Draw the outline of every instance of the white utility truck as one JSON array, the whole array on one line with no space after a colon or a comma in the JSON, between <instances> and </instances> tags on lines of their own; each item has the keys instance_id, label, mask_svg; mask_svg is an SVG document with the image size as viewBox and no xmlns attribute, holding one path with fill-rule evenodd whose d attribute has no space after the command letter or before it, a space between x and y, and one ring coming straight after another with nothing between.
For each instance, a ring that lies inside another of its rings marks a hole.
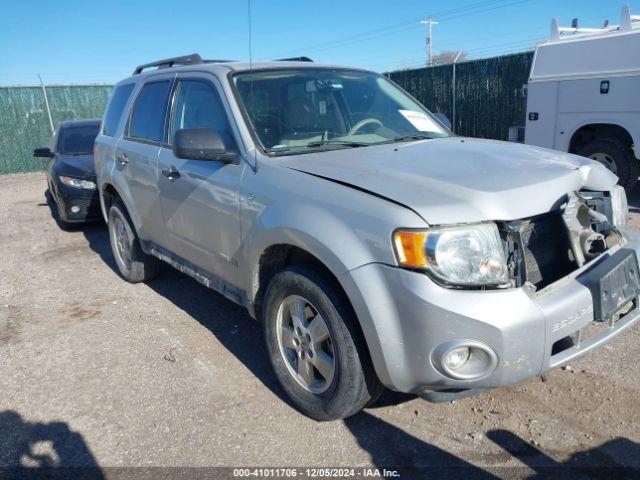
<instances>
[{"instance_id":1,"label":"white utility truck","mask_svg":"<svg viewBox=\"0 0 640 480\"><path fill-rule=\"evenodd\" d=\"M527 89L527 113L524 143L578 154L602 162L619 177L619 182L629 192L635 187L640 173L640 69L640 16L631 16L628 6L623 6L620 25L610 25L606 20L602 28L578 28L576 19L570 28L559 28L556 20L552 20L551 37L536 46L534 57Z\"/></svg>"}]
</instances>

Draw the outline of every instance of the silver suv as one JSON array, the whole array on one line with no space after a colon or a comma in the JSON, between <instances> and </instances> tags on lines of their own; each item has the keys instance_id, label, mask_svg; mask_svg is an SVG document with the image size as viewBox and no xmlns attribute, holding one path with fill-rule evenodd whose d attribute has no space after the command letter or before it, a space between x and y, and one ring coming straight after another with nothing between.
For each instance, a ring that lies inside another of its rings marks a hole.
<instances>
[{"instance_id":1,"label":"silver suv","mask_svg":"<svg viewBox=\"0 0 640 480\"><path fill-rule=\"evenodd\" d=\"M143 65L114 88L94 150L101 203L118 269L127 282L142 282L158 274L162 260L247 308L251 316L263 322L269 359L284 390L303 413L320 420L349 417L376 399L384 387L438 401L454 399L537 376L606 343L639 320L638 239L626 230L627 200L614 174L595 161L542 148L453 136L444 123L386 77L368 71L296 61L258 63L212 62L193 55Z\"/></svg>"}]
</instances>

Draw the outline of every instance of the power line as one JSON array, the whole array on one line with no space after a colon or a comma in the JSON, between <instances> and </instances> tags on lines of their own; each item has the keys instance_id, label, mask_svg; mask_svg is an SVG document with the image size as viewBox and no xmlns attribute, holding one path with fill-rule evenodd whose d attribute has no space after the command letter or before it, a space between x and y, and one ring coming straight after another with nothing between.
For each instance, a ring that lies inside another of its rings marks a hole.
<instances>
[{"instance_id":1,"label":"power line","mask_svg":"<svg viewBox=\"0 0 640 480\"><path fill-rule=\"evenodd\" d=\"M379 28L363 32L347 37L306 47L304 47L273 55L274 57L293 55L302 52L306 54L319 52L343 47L344 46L379 38L409 30L419 28L416 22L421 19L414 17L413 19L401 22L391 26ZM442 20L450 20L472 15L527 2L533 0L520 0L516 1L504 0L486 0L450 9L438 11L421 17L421 18L438 16Z\"/></svg>"}]
</instances>

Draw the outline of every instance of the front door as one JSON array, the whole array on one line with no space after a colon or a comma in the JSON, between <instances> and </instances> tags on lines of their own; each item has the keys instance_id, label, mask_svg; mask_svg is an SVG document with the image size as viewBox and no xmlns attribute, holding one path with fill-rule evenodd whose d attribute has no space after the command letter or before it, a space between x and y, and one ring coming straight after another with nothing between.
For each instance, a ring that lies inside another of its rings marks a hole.
<instances>
[{"instance_id":1,"label":"front door","mask_svg":"<svg viewBox=\"0 0 640 480\"><path fill-rule=\"evenodd\" d=\"M208 273L219 276L232 283L237 277L237 253L240 247L239 220L239 189L244 167L244 163L230 164L219 161L177 159L170 146L161 149L159 157L159 188L167 234L174 253ZM209 76L179 79L175 90L169 131L171 144L176 131L189 128L207 128L215 130L230 145L235 145L228 118L215 85Z\"/></svg>"}]
</instances>

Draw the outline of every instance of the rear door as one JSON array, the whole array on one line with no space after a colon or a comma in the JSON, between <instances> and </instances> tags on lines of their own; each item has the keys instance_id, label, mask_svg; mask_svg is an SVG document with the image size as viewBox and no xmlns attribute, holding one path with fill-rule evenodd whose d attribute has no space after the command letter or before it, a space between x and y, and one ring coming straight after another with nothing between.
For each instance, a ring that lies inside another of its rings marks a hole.
<instances>
[{"instance_id":1,"label":"rear door","mask_svg":"<svg viewBox=\"0 0 640 480\"><path fill-rule=\"evenodd\" d=\"M159 199L158 182L158 157L160 150L167 142L168 103L174 83L175 74L160 76L155 76L142 85L132 105L122 140L117 144L115 168L121 171L126 181L131 201L128 207L132 216L140 237L144 240L149 240L165 247L169 247L164 227L164 221Z\"/></svg>"},{"instance_id":2,"label":"rear door","mask_svg":"<svg viewBox=\"0 0 640 480\"><path fill-rule=\"evenodd\" d=\"M219 161L177 159L173 152L172 145L161 148L159 160L159 170L178 172L169 178L161 173L159 177L160 195L168 237L175 253L209 273L220 276L233 283L237 273L236 253L240 246L239 227L239 189L245 163L230 164ZM174 95L169 131L171 140L179 129L206 128L215 130L229 145L237 146L218 84L212 75L194 73L184 78L178 77Z\"/></svg>"}]
</instances>

